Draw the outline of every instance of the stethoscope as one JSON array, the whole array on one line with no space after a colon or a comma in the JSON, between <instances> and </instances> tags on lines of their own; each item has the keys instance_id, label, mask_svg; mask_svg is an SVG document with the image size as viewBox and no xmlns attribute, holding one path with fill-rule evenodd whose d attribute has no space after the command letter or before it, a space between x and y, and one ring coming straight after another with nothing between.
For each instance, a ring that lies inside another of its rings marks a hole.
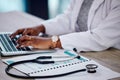
<instances>
[{"instance_id":1,"label":"stethoscope","mask_svg":"<svg viewBox=\"0 0 120 80\"><path fill-rule=\"evenodd\" d=\"M34 59L21 61L15 62L10 64L6 67L5 72L10 76L18 78L30 79L37 78L47 78L58 77L67 75L79 72L82 72L87 70L88 73L94 73L97 71L95 70L98 66L95 64L90 64L86 65L86 69L81 69L76 71L60 74L54 75L40 76L27 76L29 75L26 76L14 74L9 71L14 67L14 66L26 63L30 63L33 62L31 63L44 64L42 65L47 64L53 64L57 62L63 62L75 59L80 59L81 58L79 54L77 54L77 55L73 57L65 56L60 57L58 56L59 57L55 56L57 57L47 56L40 56ZM47 61L53 58L70 58L68 59L56 61ZM74 49L74 51L78 51L76 50Z\"/></svg>"}]
</instances>

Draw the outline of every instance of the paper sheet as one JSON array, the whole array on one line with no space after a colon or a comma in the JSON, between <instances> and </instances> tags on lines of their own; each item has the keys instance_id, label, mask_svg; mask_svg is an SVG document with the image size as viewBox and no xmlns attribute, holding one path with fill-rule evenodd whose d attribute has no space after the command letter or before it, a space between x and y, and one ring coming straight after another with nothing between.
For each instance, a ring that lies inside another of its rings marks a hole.
<instances>
[{"instance_id":1,"label":"paper sheet","mask_svg":"<svg viewBox=\"0 0 120 80\"><path fill-rule=\"evenodd\" d=\"M48 78L44 79L34 79L37 80L108 80L113 78L120 77L120 73L115 72L111 70L110 69L103 66L97 63L96 64L100 67L97 68L97 72L95 73L93 73L81 72L69 75L61 77L52 78L46 79Z\"/></svg>"},{"instance_id":2,"label":"paper sheet","mask_svg":"<svg viewBox=\"0 0 120 80\"><path fill-rule=\"evenodd\" d=\"M52 78L47 79L49 78L43 79L35 79L38 80L107 80L113 78L120 77L120 73L115 72L107 68L92 60L92 61L89 62L85 64L79 66L78 64L76 67L76 64L74 68L79 69L79 67L85 67L85 65L91 63L96 64L98 65L97 72L95 73L87 73L87 71L83 72L81 72L65 76L62 77ZM36 57L41 55L42 56L44 55L49 56L47 55L51 56L55 55L53 56L65 56L65 54L60 54L64 52L62 51L57 51L59 52L48 54L41 54L31 55L19 57L7 59L4 59L3 61L9 64L10 63L18 61L31 59L35 59ZM23 72L29 73L30 72L36 71L41 68L41 69L47 67L54 66L56 65L45 66L47 65L41 65L44 67L39 67L38 63L37 65L35 64L30 65L28 62L27 64L23 65L24 64L16 66L17 69ZM66 69L69 68L71 67L68 67L65 69L62 69L62 72L66 72L66 70L71 70L73 67L70 69ZM61 70L57 71L59 70L55 71L53 71L52 74L54 74L58 72L61 72ZM35 75L41 75L41 74L37 73L39 74L35 73ZM71 62L74 63L74 60ZM42 76L43 75L45 74L42 74Z\"/></svg>"}]
</instances>

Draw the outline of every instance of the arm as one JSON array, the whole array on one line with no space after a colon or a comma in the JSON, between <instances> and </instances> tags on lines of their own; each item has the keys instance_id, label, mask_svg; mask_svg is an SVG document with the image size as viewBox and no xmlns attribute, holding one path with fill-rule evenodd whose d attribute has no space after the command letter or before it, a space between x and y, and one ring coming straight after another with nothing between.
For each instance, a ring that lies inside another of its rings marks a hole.
<instances>
[{"instance_id":1,"label":"arm","mask_svg":"<svg viewBox=\"0 0 120 80\"><path fill-rule=\"evenodd\" d=\"M65 35L60 36L61 43L63 48L67 49L71 49L76 48L81 51L99 51L104 50L110 47L112 47L119 42L120 42L120 5L118 1L118 5L116 2L114 6L114 3L115 1L113 0L111 8L111 10L107 16L101 23L101 24L98 25L97 28L94 29L93 28L92 33L90 31L77 33L73 33Z\"/></svg>"},{"instance_id":2,"label":"arm","mask_svg":"<svg viewBox=\"0 0 120 80\"><path fill-rule=\"evenodd\" d=\"M72 31L70 27L70 22L71 12L73 8L76 1L77 0L72 0L70 5L66 11L62 14L53 19L48 20L43 22L44 23L40 23L42 24L37 26L25 28L19 29L12 34L11 35L10 37L13 38L17 35L21 34L24 35L39 36L37 35L41 32L51 35L58 35L70 32Z\"/></svg>"},{"instance_id":3,"label":"arm","mask_svg":"<svg viewBox=\"0 0 120 80\"><path fill-rule=\"evenodd\" d=\"M45 32L50 35L59 35L67 33L72 32L71 28L70 27L71 23L70 20L72 9L73 9L75 5L74 5L76 1L77 0L72 0L68 8L63 14L59 15L55 18L48 20L42 23L45 27Z\"/></svg>"}]
</instances>

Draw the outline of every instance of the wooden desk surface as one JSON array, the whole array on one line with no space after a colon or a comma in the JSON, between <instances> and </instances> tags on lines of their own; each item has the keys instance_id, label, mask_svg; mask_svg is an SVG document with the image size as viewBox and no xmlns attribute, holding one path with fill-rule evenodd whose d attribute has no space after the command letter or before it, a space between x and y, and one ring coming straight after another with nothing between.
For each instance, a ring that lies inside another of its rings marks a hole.
<instances>
[{"instance_id":1,"label":"wooden desk surface","mask_svg":"<svg viewBox=\"0 0 120 80\"><path fill-rule=\"evenodd\" d=\"M105 51L95 52L91 52L83 53L82 55L90 59L92 59L104 66L109 68L112 69L112 70L120 73L120 50L115 49L111 48L111 49ZM112 80L120 80L120 76L119 78L111 79Z\"/></svg>"},{"instance_id":2,"label":"wooden desk surface","mask_svg":"<svg viewBox=\"0 0 120 80\"><path fill-rule=\"evenodd\" d=\"M41 20L40 19L30 15L20 12L10 12L8 13L0 13L0 32L6 32L10 31L8 32L14 31L19 28L24 27L34 26L40 24ZM112 70L120 73L120 50L113 49L109 49L109 50L98 52L89 52L81 54L82 55L86 57L90 58L98 62L104 66L108 67L108 68L112 69ZM13 78L9 76L5 73L5 69L7 65L3 63L1 59L3 59L5 58L0 56L0 80L23 80L25 79L21 79ZM14 73L17 73L22 74L16 70L13 70ZM111 79L112 80L120 80L120 76L119 78ZM9 29L6 28L10 27L9 28ZM30 80L29 78L28 80Z\"/></svg>"}]
</instances>

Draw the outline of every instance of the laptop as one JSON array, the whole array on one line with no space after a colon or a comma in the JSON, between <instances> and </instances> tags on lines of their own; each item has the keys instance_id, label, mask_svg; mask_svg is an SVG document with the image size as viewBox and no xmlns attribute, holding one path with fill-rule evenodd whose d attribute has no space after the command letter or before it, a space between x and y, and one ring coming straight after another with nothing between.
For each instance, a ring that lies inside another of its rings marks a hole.
<instances>
[{"instance_id":1,"label":"laptop","mask_svg":"<svg viewBox=\"0 0 120 80\"><path fill-rule=\"evenodd\" d=\"M43 53L52 53L56 51L54 50L43 50L33 49L32 47L28 46L29 47L16 48L17 43L16 42L20 37L20 35L18 35L14 38L12 39L9 37L11 33L12 32L1 32L0 35L0 52L2 56L10 56L17 55L30 54Z\"/></svg>"}]
</instances>

